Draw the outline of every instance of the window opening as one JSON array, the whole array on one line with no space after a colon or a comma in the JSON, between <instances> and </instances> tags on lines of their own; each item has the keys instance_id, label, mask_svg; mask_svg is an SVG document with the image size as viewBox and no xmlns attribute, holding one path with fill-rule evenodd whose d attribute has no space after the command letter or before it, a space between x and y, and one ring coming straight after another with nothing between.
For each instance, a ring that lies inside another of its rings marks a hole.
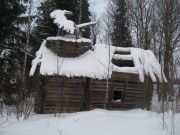
<instances>
[{"instance_id":1,"label":"window opening","mask_svg":"<svg viewBox=\"0 0 180 135\"><path fill-rule=\"evenodd\" d=\"M112 101L115 102L122 102L123 92L121 91L113 91L113 97Z\"/></svg>"}]
</instances>

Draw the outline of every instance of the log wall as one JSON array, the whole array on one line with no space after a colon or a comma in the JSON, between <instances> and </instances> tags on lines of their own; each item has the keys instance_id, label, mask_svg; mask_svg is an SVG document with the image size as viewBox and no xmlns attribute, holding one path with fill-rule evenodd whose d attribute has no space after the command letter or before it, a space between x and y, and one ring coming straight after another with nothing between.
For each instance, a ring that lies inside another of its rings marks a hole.
<instances>
[{"instance_id":1,"label":"log wall","mask_svg":"<svg viewBox=\"0 0 180 135\"><path fill-rule=\"evenodd\" d=\"M113 91L122 91L122 98L121 102L113 102L112 100L112 96L111 94L110 108L112 109L125 108L123 109L136 108L144 108L144 107L146 103L146 94L147 92L146 83L149 77L145 76L145 82L143 83L139 81L139 77L137 74L123 73L113 72L111 78L111 82L112 86L111 88L112 94L113 94Z\"/></svg>"},{"instance_id":2,"label":"log wall","mask_svg":"<svg viewBox=\"0 0 180 135\"><path fill-rule=\"evenodd\" d=\"M134 74L119 73L113 72L110 80L108 80L108 92L107 89L107 80L99 80L95 79L78 77L72 78L56 76L48 76L43 79L42 83L43 85L37 94L36 99L36 112L43 113L67 112L75 112L87 110L91 110L97 108L104 108L105 101L106 97L106 91L107 93L107 100L106 109L115 110L126 109L139 108L143 108L146 104L147 88L146 84L148 80L146 76L145 83L140 83L138 75ZM113 99L114 91L121 91L121 101L116 101Z\"/></svg>"},{"instance_id":3,"label":"log wall","mask_svg":"<svg viewBox=\"0 0 180 135\"><path fill-rule=\"evenodd\" d=\"M80 111L83 109L84 93L84 86L85 88L84 81L86 79L80 78L73 78L61 77L53 76L49 76L44 78L44 86L41 90L40 88L40 92L36 98L36 105L41 106L43 106L43 109L41 109L42 111L38 110L36 111L41 111L37 113L46 113L71 112L75 112ZM43 101L40 95L40 94L44 95Z\"/></svg>"},{"instance_id":4,"label":"log wall","mask_svg":"<svg viewBox=\"0 0 180 135\"><path fill-rule=\"evenodd\" d=\"M43 76L39 76L39 73L40 67L38 66L36 71L35 74L32 79L33 79L36 84L35 85L35 104L34 111L37 113L41 113L45 112L43 110L44 106L43 108L44 98L44 92L43 88L44 84L44 78Z\"/></svg>"},{"instance_id":5,"label":"log wall","mask_svg":"<svg viewBox=\"0 0 180 135\"><path fill-rule=\"evenodd\" d=\"M90 43L80 42L81 43L75 42L70 42L58 40L47 40L46 46L56 54L61 57L71 57L71 58L80 56L81 55L88 51L90 48Z\"/></svg>"},{"instance_id":6,"label":"log wall","mask_svg":"<svg viewBox=\"0 0 180 135\"><path fill-rule=\"evenodd\" d=\"M107 87L107 80L99 80L91 79L89 85L89 109L91 110L97 108L104 108L106 96L106 91L108 96L107 99L107 106L108 106L110 94L110 81L108 81L108 90Z\"/></svg>"}]
</instances>

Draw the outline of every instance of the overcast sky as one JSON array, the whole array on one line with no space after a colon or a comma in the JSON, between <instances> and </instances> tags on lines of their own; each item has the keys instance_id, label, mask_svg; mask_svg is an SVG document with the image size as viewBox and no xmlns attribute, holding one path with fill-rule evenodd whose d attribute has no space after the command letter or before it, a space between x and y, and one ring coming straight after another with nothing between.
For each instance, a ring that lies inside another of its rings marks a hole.
<instances>
[{"instance_id":1,"label":"overcast sky","mask_svg":"<svg viewBox=\"0 0 180 135\"><path fill-rule=\"evenodd\" d=\"M89 0L90 6L90 10L95 11L97 13L99 13L99 15L103 12L105 7L106 7L108 0ZM37 7L42 0L35 0L33 1L36 7Z\"/></svg>"},{"instance_id":2,"label":"overcast sky","mask_svg":"<svg viewBox=\"0 0 180 135\"><path fill-rule=\"evenodd\" d=\"M101 14L104 10L107 4L107 1L109 0L89 0L90 5L91 7L90 6L91 9L96 11L97 13Z\"/></svg>"}]
</instances>

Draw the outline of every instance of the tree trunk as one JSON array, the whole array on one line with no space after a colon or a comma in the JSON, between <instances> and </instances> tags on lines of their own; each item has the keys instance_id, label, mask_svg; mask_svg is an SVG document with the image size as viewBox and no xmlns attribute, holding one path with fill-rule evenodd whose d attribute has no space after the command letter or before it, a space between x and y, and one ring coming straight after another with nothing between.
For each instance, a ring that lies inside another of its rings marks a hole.
<instances>
[{"instance_id":1,"label":"tree trunk","mask_svg":"<svg viewBox=\"0 0 180 135\"><path fill-rule=\"evenodd\" d=\"M82 1L84 0L79 0L79 21L78 19L79 23L80 24L82 20Z\"/></svg>"}]
</instances>

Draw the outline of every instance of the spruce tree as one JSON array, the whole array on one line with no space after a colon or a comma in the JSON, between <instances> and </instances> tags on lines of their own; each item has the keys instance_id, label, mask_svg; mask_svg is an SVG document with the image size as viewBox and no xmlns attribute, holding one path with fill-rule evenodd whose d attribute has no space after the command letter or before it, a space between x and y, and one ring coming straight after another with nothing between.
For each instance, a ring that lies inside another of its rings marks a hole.
<instances>
[{"instance_id":1,"label":"spruce tree","mask_svg":"<svg viewBox=\"0 0 180 135\"><path fill-rule=\"evenodd\" d=\"M112 35L112 41L114 46L125 47L130 47L132 46L130 32L128 28L129 26L128 20L127 13L126 1L124 0L117 0L116 5L117 3L117 7L116 12L114 16L114 27Z\"/></svg>"},{"instance_id":2,"label":"spruce tree","mask_svg":"<svg viewBox=\"0 0 180 135\"><path fill-rule=\"evenodd\" d=\"M19 26L23 23L24 23L22 17L20 17L21 14L25 12L25 8L22 4L20 0L0 0L0 66L0 96L2 96L3 94L4 102L9 103L10 103L11 95L14 92L16 83L16 74L18 70L22 70L21 68L23 56L22 49L23 51L23 43L25 39L25 33L21 30Z\"/></svg>"},{"instance_id":3,"label":"spruce tree","mask_svg":"<svg viewBox=\"0 0 180 135\"><path fill-rule=\"evenodd\" d=\"M20 15L25 12L25 7L18 1L20 0L0 0L0 43L2 48L2 45L7 45L11 42L10 39L10 38L14 38L14 36L18 31L19 33L19 29L17 24L19 23L19 15Z\"/></svg>"},{"instance_id":4,"label":"spruce tree","mask_svg":"<svg viewBox=\"0 0 180 135\"><path fill-rule=\"evenodd\" d=\"M36 50L37 50L42 41L48 37L52 36L56 36L57 34L57 27L53 22L53 21L50 17L50 13L58 9L71 11L75 14L67 19L73 20L76 24L78 22L77 9L77 2L73 0L46 0L42 2L41 3L40 7L38 7L38 9L37 22L36 20L37 25L34 30L34 34L37 42L36 41L37 46Z\"/></svg>"},{"instance_id":5,"label":"spruce tree","mask_svg":"<svg viewBox=\"0 0 180 135\"><path fill-rule=\"evenodd\" d=\"M90 21L89 2L88 4L87 0L81 0L83 1L82 10L82 14L81 21L79 22L80 4L79 5L80 0L44 0L38 8L38 12L37 19L36 21L37 25L34 29L34 38L37 39L33 41L35 42L36 45L34 53L38 48L42 41L48 37L57 35L57 27L53 22L53 21L50 17L50 13L58 9L71 11L73 14L73 16L68 16L68 19L74 21L76 24L88 22ZM84 37L90 37L90 29L86 29L88 30L84 33Z\"/></svg>"}]
</instances>

